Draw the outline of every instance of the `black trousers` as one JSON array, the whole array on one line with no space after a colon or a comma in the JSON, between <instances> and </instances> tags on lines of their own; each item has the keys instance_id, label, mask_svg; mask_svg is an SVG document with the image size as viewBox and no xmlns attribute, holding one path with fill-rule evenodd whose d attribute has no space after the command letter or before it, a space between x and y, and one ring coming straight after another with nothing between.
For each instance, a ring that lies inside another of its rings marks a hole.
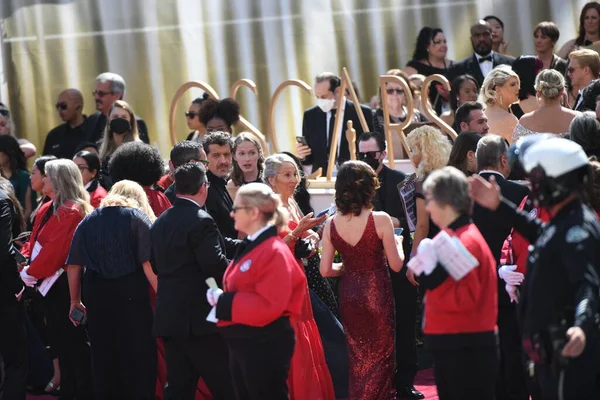
<instances>
[{"instance_id":1,"label":"black trousers","mask_svg":"<svg viewBox=\"0 0 600 400\"><path fill-rule=\"evenodd\" d=\"M416 320L417 288L410 283L406 277L405 272L405 268L398 273L391 272L395 306L396 360L396 372L394 381L397 389L407 386L413 386L415 376L418 370L418 362L416 342Z\"/></svg>"},{"instance_id":2,"label":"black trousers","mask_svg":"<svg viewBox=\"0 0 600 400\"><path fill-rule=\"evenodd\" d=\"M58 358L61 372L61 399L69 399L82 400L93 399L93 393L91 379L91 371L90 348L85 327L81 325L76 328L69 319L70 301L67 273L64 272L49 291L43 301L44 314L46 319L48 338Z\"/></svg>"},{"instance_id":3,"label":"black trousers","mask_svg":"<svg viewBox=\"0 0 600 400\"><path fill-rule=\"evenodd\" d=\"M289 394L287 380L292 356L294 351L295 341L294 331L289 322L280 329L257 334L250 337L226 338L230 356L230 366L233 383L238 400L289 400Z\"/></svg>"},{"instance_id":4,"label":"black trousers","mask_svg":"<svg viewBox=\"0 0 600 400\"><path fill-rule=\"evenodd\" d=\"M25 400L25 386L27 378L28 368L28 364L25 333L23 322L23 311L22 304L17 302L15 298L10 295L0 298L0 356L2 360L3 368L3 373L0 371L0 399Z\"/></svg>"},{"instance_id":5,"label":"black trousers","mask_svg":"<svg viewBox=\"0 0 600 400\"><path fill-rule=\"evenodd\" d=\"M586 343L585 349L581 356L577 358L568 360L568 365L563 369L562 373L548 365L536 365L535 370L536 377L540 385L541 397L544 400L567 400L600 399L600 343L597 337ZM562 386L560 383L562 378Z\"/></svg>"},{"instance_id":6,"label":"black trousers","mask_svg":"<svg viewBox=\"0 0 600 400\"><path fill-rule=\"evenodd\" d=\"M217 333L181 338L164 338L165 354L167 369L167 383L164 394L164 400L194 400L198 379L202 377L215 400L231 400L235 398L229 366L229 359L227 347L222 337Z\"/></svg>"},{"instance_id":7,"label":"black trousers","mask_svg":"<svg viewBox=\"0 0 600 400\"><path fill-rule=\"evenodd\" d=\"M498 349L494 346L478 347L447 350L432 350L434 365L434 374L440 400L495 400L495 394L494 385L496 380L498 368Z\"/></svg>"},{"instance_id":8,"label":"black trousers","mask_svg":"<svg viewBox=\"0 0 600 400\"><path fill-rule=\"evenodd\" d=\"M522 339L515 306L511 305L504 306L500 305L498 308L498 324L500 356L500 365L499 372L496 384L496 400L529 400L530 396L527 379L527 373L524 362L524 352L522 346Z\"/></svg>"},{"instance_id":9,"label":"black trousers","mask_svg":"<svg viewBox=\"0 0 600 400\"><path fill-rule=\"evenodd\" d=\"M88 333L91 345L93 382L96 400L154 400L156 387L157 361L156 339L152 335L153 318L149 295L149 285L142 270L116 279L105 279L88 269L84 276L84 296L88 319Z\"/></svg>"}]
</instances>

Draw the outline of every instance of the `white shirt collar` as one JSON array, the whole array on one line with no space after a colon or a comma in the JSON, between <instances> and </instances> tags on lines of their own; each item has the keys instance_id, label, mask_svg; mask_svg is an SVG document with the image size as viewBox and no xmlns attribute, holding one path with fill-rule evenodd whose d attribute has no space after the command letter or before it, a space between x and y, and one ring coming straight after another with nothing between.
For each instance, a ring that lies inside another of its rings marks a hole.
<instances>
[{"instance_id":1,"label":"white shirt collar","mask_svg":"<svg viewBox=\"0 0 600 400\"><path fill-rule=\"evenodd\" d=\"M262 228L256 232L251 235L250 235L246 238L250 241L253 241L257 239L261 234L273 226L271 225L266 225L266 226Z\"/></svg>"},{"instance_id":2,"label":"white shirt collar","mask_svg":"<svg viewBox=\"0 0 600 400\"><path fill-rule=\"evenodd\" d=\"M177 196L178 199L181 199L189 201L195 204L200 208L202 208L197 202L189 198L185 197L181 197Z\"/></svg>"},{"instance_id":3,"label":"white shirt collar","mask_svg":"<svg viewBox=\"0 0 600 400\"><path fill-rule=\"evenodd\" d=\"M86 184L85 187L86 190L93 184L94 180L92 180Z\"/></svg>"},{"instance_id":4,"label":"white shirt collar","mask_svg":"<svg viewBox=\"0 0 600 400\"><path fill-rule=\"evenodd\" d=\"M475 55L477 59L478 60L484 57L490 57L494 58L493 57L494 52L492 51L487 55L485 55L483 56L476 53L475 54Z\"/></svg>"},{"instance_id":5,"label":"white shirt collar","mask_svg":"<svg viewBox=\"0 0 600 400\"><path fill-rule=\"evenodd\" d=\"M480 175L486 173L495 174L505 179L504 175L497 171L493 170L483 170L478 173L478 175Z\"/></svg>"}]
</instances>

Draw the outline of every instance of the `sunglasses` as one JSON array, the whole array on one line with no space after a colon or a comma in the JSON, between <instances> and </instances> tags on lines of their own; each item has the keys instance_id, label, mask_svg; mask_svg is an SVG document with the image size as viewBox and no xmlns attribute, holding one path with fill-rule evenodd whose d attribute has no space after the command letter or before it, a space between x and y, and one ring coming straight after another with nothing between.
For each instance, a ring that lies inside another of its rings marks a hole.
<instances>
[{"instance_id":1,"label":"sunglasses","mask_svg":"<svg viewBox=\"0 0 600 400\"><path fill-rule=\"evenodd\" d=\"M91 93L95 96L101 97L101 98L111 94L115 94L112 92L106 92L95 90Z\"/></svg>"},{"instance_id":2,"label":"sunglasses","mask_svg":"<svg viewBox=\"0 0 600 400\"><path fill-rule=\"evenodd\" d=\"M196 116L200 114L197 112L186 112L185 115L188 119L192 119L196 117Z\"/></svg>"},{"instance_id":3,"label":"sunglasses","mask_svg":"<svg viewBox=\"0 0 600 400\"><path fill-rule=\"evenodd\" d=\"M359 159L370 158L376 158L378 157L378 153L381 153L381 151L369 151L367 152L359 152L358 155L359 155Z\"/></svg>"},{"instance_id":4,"label":"sunglasses","mask_svg":"<svg viewBox=\"0 0 600 400\"><path fill-rule=\"evenodd\" d=\"M572 73L577 69L573 67L569 67L568 69L567 67L567 71L568 73Z\"/></svg>"},{"instance_id":5,"label":"sunglasses","mask_svg":"<svg viewBox=\"0 0 600 400\"><path fill-rule=\"evenodd\" d=\"M404 90L402 89L396 89L390 88L385 90L388 95L393 95L395 92L398 95L402 95L404 94Z\"/></svg>"},{"instance_id":6,"label":"sunglasses","mask_svg":"<svg viewBox=\"0 0 600 400\"><path fill-rule=\"evenodd\" d=\"M63 103L57 103L55 106L57 110L67 110L68 106L67 103L61 102Z\"/></svg>"},{"instance_id":7,"label":"sunglasses","mask_svg":"<svg viewBox=\"0 0 600 400\"><path fill-rule=\"evenodd\" d=\"M8 117L10 114L9 110L5 109L0 109L0 115L5 116L3 117Z\"/></svg>"}]
</instances>

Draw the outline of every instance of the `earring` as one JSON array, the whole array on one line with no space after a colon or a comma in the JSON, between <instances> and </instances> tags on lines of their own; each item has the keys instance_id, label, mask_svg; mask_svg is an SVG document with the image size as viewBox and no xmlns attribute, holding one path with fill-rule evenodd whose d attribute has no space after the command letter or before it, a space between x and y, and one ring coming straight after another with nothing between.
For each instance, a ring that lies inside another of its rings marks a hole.
<instances>
[{"instance_id":1,"label":"earring","mask_svg":"<svg viewBox=\"0 0 600 400\"><path fill-rule=\"evenodd\" d=\"M499 102L502 107L503 105L503 100L502 96L499 96Z\"/></svg>"}]
</instances>

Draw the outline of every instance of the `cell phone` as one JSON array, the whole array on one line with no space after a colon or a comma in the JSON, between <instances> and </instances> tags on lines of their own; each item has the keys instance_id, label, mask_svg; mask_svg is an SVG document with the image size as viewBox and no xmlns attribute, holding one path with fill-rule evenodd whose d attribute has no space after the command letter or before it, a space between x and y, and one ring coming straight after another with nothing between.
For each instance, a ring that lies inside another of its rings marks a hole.
<instances>
[{"instance_id":1,"label":"cell phone","mask_svg":"<svg viewBox=\"0 0 600 400\"><path fill-rule=\"evenodd\" d=\"M15 259L18 265L19 264L27 263L27 259L19 250L15 249Z\"/></svg>"},{"instance_id":2,"label":"cell phone","mask_svg":"<svg viewBox=\"0 0 600 400\"><path fill-rule=\"evenodd\" d=\"M399 236L402 234L403 230L403 228L394 228L394 235Z\"/></svg>"},{"instance_id":3,"label":"cell phone","mask_svg":"<svg viewBox=\"0 0 600 400\"><path fill-rule=\"evenodd\" d=\"M326 209L322 211L317 214L315 218L318 218L322 216L330 211L330 209Z\"/></svg>"},{"instance_id":4,"label":"cell phone","mask_svg":"<svg viewBox=\"0 0 600 400\"><path fill-rule=\"evenodd\" d=\"M83 325L86 324L87 320L87 316L80 310L76 308L71 312L70 316L73 320L78 322Z\"/></svg>"},{"instance_id":5,"label":"cell phone","mask_svg":"<svg viewBox=\"0 0 600 400\"><path fill-rule=\"evenodd\" d=\"M296 136L296 140L297 142L302 144L308 146L308 144L306 138L303 136Z\"/></svg>"}]
</instances>

